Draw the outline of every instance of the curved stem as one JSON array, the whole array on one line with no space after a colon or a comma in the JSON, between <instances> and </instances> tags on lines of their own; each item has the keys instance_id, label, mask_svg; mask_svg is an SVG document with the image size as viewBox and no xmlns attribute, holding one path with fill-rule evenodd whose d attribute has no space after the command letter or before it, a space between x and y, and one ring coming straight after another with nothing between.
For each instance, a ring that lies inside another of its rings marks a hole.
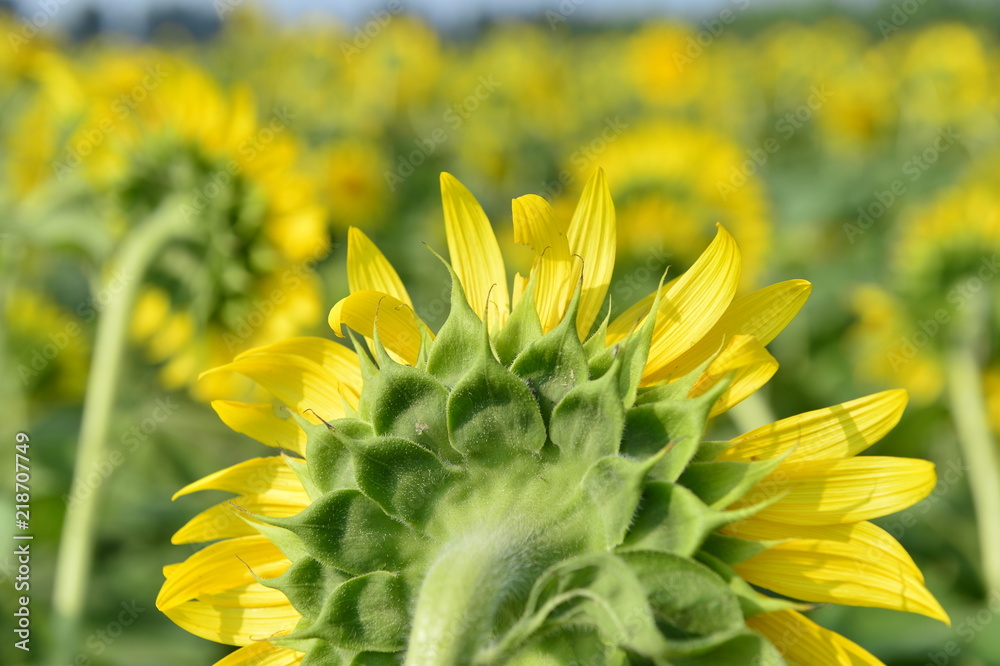
<instances>
[{"instance_id":1,"label":"curved stem","mask_svg":"<svg viewBox=\"0 0 1000 666\"><path fill-rule=\"evenodd\" d=\"M145 222L129 234L111 261L102 282L104 292L110 297L99 317L70 492L57 556L53 600L55 616L57 650L68 656L75 652L81 616L85 605L91 563L100 488L90 488L87 479L104 458L109 421L113 408L133 302L147 267L168 242L189 233L191 226L181 215L180 201L168 200Z\"/></svg>"},{"instance_id":2,"label":"curved stem","mask_svg":"<svg viewBox=\"0 0 1000 666\"><path fill-rule=\"evenodd\" d=\"M957 331L947 362L947 384L950 409L969 476L969 483L977 518L983 579L988 591L1000 591L1000 462L987 418L987 410L982 388L982 373L975 349L981 341L987 312L985 301L974 299L956 321Z\"/></svg>"},{"instance_id":3,"label":"curved stem","mask_svg":"<svg viewBox=\"0 0 1000 666\"><path fill-rule=\"evenodd\" d=\"M504 597L531 566L532 558L524 544L515 547L501 529L491 533L482 533L453 542L432 565L420 588L405 664L409 666L466 666L473 663L477 651L488 644L491 637L496 616Z\"/></svg>"}]
</instances>

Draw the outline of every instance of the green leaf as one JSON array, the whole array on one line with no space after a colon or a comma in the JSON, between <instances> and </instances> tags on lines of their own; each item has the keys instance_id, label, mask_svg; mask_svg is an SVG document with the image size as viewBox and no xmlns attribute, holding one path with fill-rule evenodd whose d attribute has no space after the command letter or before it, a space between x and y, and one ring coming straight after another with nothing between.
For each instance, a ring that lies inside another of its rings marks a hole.
<instances>
[{"instance_id":1,"label":"green leaf","mask_svg":"<svg viewBox=\"0 0 1000 666\"><path fill-rule=\"evenodd\" d=\"M299 666L341 666L348 663L347 660L351 657L345 657L343 651L336 648L321 640L314 640L311 648L309 648ZM291 649L296 649L289 645L287 645Z\"/></svg>"},{"instance_id":2,"label":"green leaf","mask_svg":"<svg viewBox=\"0 0 1000 666\"><path fill-rule=\"evenodd\" d=\"M328 599L321 612L320 619L303 632L305 636L320 638L335 646L350 650L389 653L399 652L405 648L409 621L409 602L406 587L399 576L383 571L375 571L349 580L337 588Z\"/></svg>"},{"instance_id":3,"label":"green leaf","mask_svg":"<svg viewBox=\"0 0 1000 666\"><path fill-rule=\"evenodd\" d=\"M593 359L599 355L604 353L608 348L606 344L607 330L610 320L611 308L609 306L604 319L598 328L586 341L583 345L588 359L588 363L592 363ZM610 360L599 374L591 374L592 379L601 375L610 365Z\"/></svg>"},{"instance_id":4,"label":"green leaf","mask_svg":"<svg viewBox=\"0 0 1000 666\"><path fill-rule=\"evenodd\" d=\"M785 666L786 662L772 645L765 638L758 634L749 632L744 632L730 638L705 654L674 659L672 663L676 666L711 666L745 664L751 664L755 666Z\"/></svg>"},{"instance_id":5,"label":"green leaf","mask_svg":"<svg viewBox=\"0 0 1000 666\"><path fill-rule=\"evenodd\" d=\"M739 600L744 618L748 618L761 613L787 610L806 611L812 609L812 605L763 594L748 583L723 561L705 551L697 554L697 559L717 573L727 583Z\"/></svg>"},{"instance_id":6,"label":"green leaf","mask_svg":"<svg viewBox=\"0 0 1000 666\"><path fill-rule=\"evenodd\" d=\"M359 399L358 412L359 418L367 421L371 421L372 397L377 394L377 389L379 382L379 367L372 356L365 339L350 329L346 329L358 357L361 372L363 389Z\"/></svg>"},{"instance_id":7,"label":"green leaf","mask_svg":"<svg viewBox=\"0 0 1000 666\"><path fill-rule=\"evenodd\" d=\"M408 528L385 514L378 504L357 490L348 489L330 492L296 515L288 518L256 517L263 522L290 531L300 538L308 554L322 563L352 574L361 574L379 570L398 571L407 564L403 549L414 536Z\"/></svg>"},{"instance_id":8,"label":"green leaf","mask_svg":"<svg viewBox=\"0 0 1000 666\"><path fill-rule=\"evenodd\" d=\"M653 656L664 652L667 644L657 628L647 597L645 587L630 567L621 558L609 553L595 553L565 560L553 566L540 577L533 588L527 605L528 613L512 630L514 636L524 633L526 638L543 625L558 626L591 627L599 633L605 642L628 648L642 655Z\"/></svg>"},{"instance_id":9,"label":"green leaf","mask_svg":"<svg viewBox=\"0 0 1000 666\"><path fill-rule=\"evenodd\" d=\"M409 524L422 525L442 487L454 473L443 465L433 453L413 442L399 437L376 437L356 443L352 447L356 483L363 493L373 500L388 514Z\"/></svg>"},{"instance_id":10,"label":"green leaf","mask_svg":"<svg viewBox=\"0 0 1000 666\"><path fill-rule=\"evenodd\" d=\"M663 289L663 283L667 274L665 270L656 291L650 310L651 315L646 317L642 326L625 340L621 355L623 370L621 377L621 391L625 407L630 408L635 402L639 383L641 379L647 362Z\"/></svg>"},{"instance_id":11,"label":"green leaf","mask_svg":"<svg viewBox=\"0 0 1000 666\"><path fill-rule=\"evenodd\" d=\"M713 508L725 507L742 498L763 479L777 469L788 454L777 458L753 462L724 461L702 462L692 462L684 470L678 482L693 491L707 504ZM763 499L774 501L776 493L772 492Z\"/></svg>"},{"instance_id":12,"label":"green leaf","mask_svg":"<svg viewBox=\"0 0 1000 666\"><path fill-rule=\"evenodd\" d=\"M603 642L600 634L592 628L570 626L539 634L503 662L504 666L565 666L569 665L588 666L625 666L629 661L624 651Z\"/></svg>"},{"instance_id":13,"label":"green leaf","mask_svg":"<svg viewBox=\"0 0 1000 666\"><path fill-rule=\"evenodd\" d=\"M282 575L272 579L256 579L262 584L270 588L279 590L284 594L295 609L310 621L315 621L324 603L333 590L349 578L347 574L337 569L324 565L312 557L304 557L294 562Z\"/></svg>"},{"instance_id":14,"label":"green leaf","mask_svg":"<svg viewBox=\"0 0 1000 666\"><path fill-rule=\"evenodd\" d=\"M495 345L498 358L501 364L507 367L511 365L517 355L531 343L542 336L543 332L536 308L534 295L535 291L535 273L530 279L520 299L497 336Z\"/></svg>"},{"instance_id":15,"label":"green leaf","mask_svg":"<svg viewBox=\"0 0 1000 666\"><path fill-rule=\"evenodd\" d=\"M711 534L702 545L701 552L709 555L729 566L734 566L768 549L776 543L772 541L763 541L749 540L722 534Z\"/></svg>"},{"instance_id":16,"label":"green leaf","mask_svg":"<svg viewBox=\"0 0 1000 666\"><path fill-rule=\"evenodd\" d=\"M448 399L447 418L452 447L466 456L493 463L503 463L516 451L538 452L546 442L546 432L536 401L523 381L501 365L493 355L484 333L474 367L456 384Z\"/></svg>"},{"instance_id":17,"label":"green leaf","mask_svg":"<svg viewBox=\"0 0 1000 666\"><path fill-rule=\"evenodd\" d=\"M350 666L399 666L404 663L405 653L401 652L395 653L361 652L350 662Z\"/></svg>"},{"instance_id":18,"label":"green leaf","mask_svg":"<svg viewBox=\"0 0 1000 666\"><path fill-rule=\"evenodd\" d=\"M625 420L625 413L619 391L618 372L612 371L597 379L580 384L567 393L553 410L550 422L550 439L567 456L585 461L595 461L605 456L616 455L619 451Z\"/></svg>"},{"instance_id":19,"label":"green leaf","mask_svg":"<svg viewBox=\"0 0 1000 666\"><path fill-rule=\"evenodd\" d=\"M669 641L669 654L680 655L705 650L744 629L744 623L738 601L724 581L710 569L689 559L665 553L643 551L620 554L620 558L628 564L648 593L649 603L656 617L658 627Z\"/></svg>"}]
</instances>

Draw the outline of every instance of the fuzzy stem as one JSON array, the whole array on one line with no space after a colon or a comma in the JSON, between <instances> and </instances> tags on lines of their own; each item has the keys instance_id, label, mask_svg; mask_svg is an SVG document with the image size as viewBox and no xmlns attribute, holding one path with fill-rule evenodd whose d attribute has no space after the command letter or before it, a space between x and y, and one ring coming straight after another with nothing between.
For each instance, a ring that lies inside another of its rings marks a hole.
<instances>
[{"instance_id":1,"label":"fuzzy stem","mask_svg":"<svg viewBox=\"0 0 1000 666\"><path fill-rule=\"evenodd\" d=\"M982 388L982 373L975 349L982 339L987 311L984 299L974 299L956 323L958 329L948 358L947 369L948 396L961 450L969 473L969 484L973 499L979 530L982 576L988 592L1000 590L1000 463L987 419L987 410Z\"/></svg>"},{"instance_id":2,"label":"fuzzy stem","mask_svg":"<svg viewBox=\"0 0 1000 666\"><path fill-rule=\"evenodd\" d=\"M85 606L97 517L99 488L88 489L88 477L105 456L108 427L113 408L133 302L148 265L171 240L190 232L191 225L180 216L181 207L178 201L168 200L145 222L130 233L110 262L101 286L112 295L98 320L95 344L89 376L71 488L57 556L53 599L56 628L56 648L61 657L70 656L76 651L81 616Z\"/></svg>"},{"instance_id":3,"label":"fuzzy stem","mask_svg":"<svg viewBox=\"0 0 1000 666\"><path fill-rule=\"evenodd\" d=\"M486 646L492 637L496 616L505 596L514 590L533 560L528 549L523 542L515 546L502 529L491 533L480 533L451 543L431 566L421 586L405 666L455 666L473 664L476 652Z\"/></svg>"}]
</instances>

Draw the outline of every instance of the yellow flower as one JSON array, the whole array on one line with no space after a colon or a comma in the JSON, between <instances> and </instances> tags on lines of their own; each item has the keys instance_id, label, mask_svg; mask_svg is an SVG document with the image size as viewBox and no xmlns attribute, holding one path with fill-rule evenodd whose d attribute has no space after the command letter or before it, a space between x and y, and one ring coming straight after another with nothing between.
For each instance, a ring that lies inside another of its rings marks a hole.
<instances>
[{"instance_id":1,"label":"yellow flower","mask_svg":"<svg viewBox=\"0 0 1000 666\"><path fill-rule=\"evenodd\" d=\"M799 612L808 606L757 593L747 583L802 601L907 610L948 621L911 559L891 536L868 521L908 507L928 495L936 482L931 462L857 455L894 427L907 401L904 391L888 391L779 421L722 443L702 442L703 428L679 425L722 413L767 382L778 364L764 348L796 315L812 288L803 280L787 280L737 297L742 253L724 226L690 269L590 335L607 296L615 260L615 212L602 171L589 180L571 220L559 220L546 200L531 194L513 201L514 237L536 252L530 279L516 275L510 292L500 246L482 209L470 192L448 173L441 176L447 243L456 283L450 318L435 336L417 319L407 290L389 261L363 233L352 229L348 241L349 293L328 317L336 335L346 325L371 341L374 357L360 340L357 352L322 338L295 338L243 353L208 375L238 372L266 389L280 405L216 401L212 406L232 429L291 453L249 460L188 485L178 495L214 488L240 495L197 516L173 537L179 543L219 540L169 568L156 605L176 623L201 637L242 647L218 664L298 664L304 659L375 658L370 650L415 663L471 663L473 652L485 663L564 663L575 650L618 650L622 644L645 655L676 654L682 643L662 637L647 612L674 623L667 597L702 575L698 595L717 584L747 604L715 605L705 621L735 612L741 638L764 663L795 662L813 666L881 663L858 645L813 623ZM406 449L409 463L386 464L380 446L351 439L372 427L397 451ZM647 598L636 570L653 577L681 564L686 574ZM584 633L560 633L573 618L605 638L598 644ZM615 453L609 456L576 448L604 442L607 428ZM629 629L619 630L599 619L629 611ZM545 554L536 570L518 565L538 545ZM576 456L598 458L581 481ZM602 599L604 611L592 616L584 599ZM558 515L544 530L529 528L544 516ZM590 527L569 540L577 518ZM633 494L631 469L646 479ZM510 613L495 612L504 589ZM551 620L555 634L532 634ZM690 599L681 616L700 613ZM491 548L514 539L514 551ZM423 476L426 464L443 472Z\"/></svg>"}]
</instances>

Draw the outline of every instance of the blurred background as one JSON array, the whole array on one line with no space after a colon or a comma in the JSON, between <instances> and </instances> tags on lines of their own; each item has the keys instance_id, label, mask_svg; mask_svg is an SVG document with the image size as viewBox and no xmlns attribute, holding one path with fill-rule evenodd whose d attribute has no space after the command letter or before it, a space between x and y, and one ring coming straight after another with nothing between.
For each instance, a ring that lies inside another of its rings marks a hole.
<instances>
[{"instance_id":1,"label":"blurred background","mask_svg":"<svg viewBox=\"0 0 1000 666\"><path fill-rule=\"evenodd\" d=\"M610 293L615 314L652 290L668 265L673 276L690 266L722 222L741 243L744 291L797 276L814 282L814 292L799 317L770 347L783 367L756 400L715 424L718 436L886 388L907 387L912 399L901 424L869 453L923 457L938 464L939 486L921 505L879 521L908 548L954 622L950 628L923 617L870 609L819 608L813 616L896 666L1000 665L1000 552L989 547L1000 520L989 503L1000 420L1000 6L990 2L644 2L639 0L306 2L125 3L44 0L0 4L0 202L0 332L3 453L13 461L17 431L31 437L32 652L15 650L10 625L16 605L14 548L0 547L1 663L68 666L210 664L228 649L183 632L154 608L163 565L183 560L195 546L170 544L171 533L223 496L168 498L191 480L270 450L224 427L206 401L241 389L215 376L199 382L198 374L253 346L296 335L331 336L325 314L346 292L346 229L358 225L380 245L409 287L419 315L435 328L446 317L447 279L420 242L444 249L439 172L455 174L480 198L514 267L525 273L532 255L512 242L510 198L536 192L569 215L586 178L599 165L606 171L618 214L619 256ZM56 552L68 505L96 496L95 551L80 641L70 659L57 660L51 609ZM71 492L84 399L114 388L105 447ZM3 474L2 516L15 515L13 476ZM9 545L17 528L5 517L0 538Z\"/></svg>"}]
</instances>

